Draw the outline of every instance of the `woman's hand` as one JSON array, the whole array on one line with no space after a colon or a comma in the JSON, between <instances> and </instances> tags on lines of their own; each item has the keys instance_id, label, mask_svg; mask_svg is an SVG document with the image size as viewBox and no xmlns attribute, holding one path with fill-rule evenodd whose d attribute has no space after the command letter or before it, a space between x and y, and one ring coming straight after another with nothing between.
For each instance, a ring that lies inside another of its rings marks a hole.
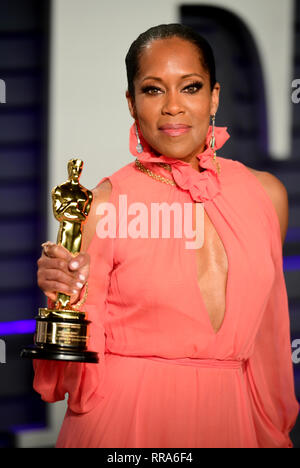
<instances>
[{"instance_id":1,"label":"woman's hand","mask_svg":"<svg viewBox=\"0 0 300 468\"><path fill-rule=\"evenodd\" d=\"M81 290L88 278L89 272L90 258L87 253L79 253L75 258L68 250L61 246L48 241L43 246L43 251L41 257L37 260L38 268L37 275L38 285L48 298L55 302L57 298L57 293L60 292L69 295L71 304L78 301Z\"/></svg>"},{"instance_id":2,"label":"woman's hand","mask_svg":"<svg viewBox=\"0 0 300 468\"><path fill-rule=\"evenodd\" d=\"M84 250L75 257L66 249L62 246L49 242L43 243L43 252L37 263L38 267L37 278L38 276L38 284L41 289L50 300L56 301L58 292L69 295L71 304L76 303L79 299L81 289L88 279L90 263L90 259L89 254L82 252L87 250L93 237L96 232L96 224L102 217L96 213L100 203L107 203L110 199L112 188L110 180L105 180L93 190L93 201L87 221L83 226L82 249Z\"/></svg>"}]
</instances>

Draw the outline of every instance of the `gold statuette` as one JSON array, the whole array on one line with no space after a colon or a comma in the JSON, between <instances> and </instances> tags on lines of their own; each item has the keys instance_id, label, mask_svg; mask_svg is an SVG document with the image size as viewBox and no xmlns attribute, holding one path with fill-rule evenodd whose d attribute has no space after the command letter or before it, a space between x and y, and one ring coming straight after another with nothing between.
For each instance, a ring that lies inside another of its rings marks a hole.
<instances>
[{"instance_id":1,"label":"gold statuette","mask_svg":"<svg viewBox=\"0 0 300 468\"><path fill-rule=\"evenodd\" d=\"M86 312L76 310L76 304L72 307L69 296L64 293L58 292L54 308L40 308L36 320L35 344L22 350L21 357L36 359L58 360L97 363L98 359L97 352L87 351L88 333L88 326L90 322L86 319ZM75 256L80 252L82 241L82 226L87 220L93 198L92 192L82 186L79 181L83 166L83 162L79 159L73 159L68 162L68 181L52 189L52 196L53 214L60 224L57 239L57 244L61 245Z\"/></svg>"}]
</instances>

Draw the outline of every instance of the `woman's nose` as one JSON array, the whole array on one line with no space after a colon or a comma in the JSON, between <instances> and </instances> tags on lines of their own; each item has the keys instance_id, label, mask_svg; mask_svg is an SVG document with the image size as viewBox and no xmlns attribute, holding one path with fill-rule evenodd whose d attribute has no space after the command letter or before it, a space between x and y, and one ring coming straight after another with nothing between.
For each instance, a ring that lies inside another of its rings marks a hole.
<instances>
[{"instance_id":1,"label":"woman's nose","mask_svg":"<svg viewBox=\"0 0 300 468\"><path fill-rule=\"evenodd\" d=\"M162 108L162 114L166 114L174 116L184 112L184 109L179 95L175 92L168 92L170 93L166 93Z\"/></svg>"}]
</instances>

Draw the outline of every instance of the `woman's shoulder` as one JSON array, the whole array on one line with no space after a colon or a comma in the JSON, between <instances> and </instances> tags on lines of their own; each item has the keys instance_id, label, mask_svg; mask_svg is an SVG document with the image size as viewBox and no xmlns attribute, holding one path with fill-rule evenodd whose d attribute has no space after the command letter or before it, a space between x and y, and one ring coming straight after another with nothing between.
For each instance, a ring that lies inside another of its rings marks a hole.
<instances>
[{"instance_id":1,"label":"woman's shoulder","mask_svg":"<svg viewBox=\"0 0 300 468\"><path fill-rule=\"evenodd\" d=\"M122 186L122 181L128 179L134 171L132 168L132 163L129 163L108 176L104 176L92 190L93 196L93 200L87 221L83 227L83 249L87 250L95 234L97 224L104 215L103 208L107 204L116 204L116 197L120 190L120 186Z\"/></svg>"},{"instance_id":2,"label":"woman's shoulder","mask_svg":"<svg viewBox=\"0 0 300 468\"><path fill-rule=\"evenodd\" d=\"M107 201L110 197L112 190L117 188L120 185L121 181L124 181L134 175L135 171L131 169L134 164L130 163L123 166L114 172L110 175L103 177L92 191L95 199L98 199L98 201Z\"/></svg>"},{"instance_id":3,"label":"woman's shoulder","mask_svg":"<svg viewBox=\"0 0 300 468\"><path fill-rule=\"evenodd\" d=\"M257 196L260 203L263 203L270 216L274 219L274 215L278 218L282 242L284 242L288 226L288 193L286 188L280 179L270 172L258 170L250 167L240 161L227 158L221 158L225 176L224 179L229 185L241 184L243 187L247 187L253 196Z\"/></svg>"},{"instance_id":4,"label":"woman's shoulder","mask_svg":"<svg viewBox=\"0 0 300 468\"><path fill-rule=\"evenodd\" d=\"M256 170L247 166L245 166L258 180L261 184L271 201L274 207L278 217L280 227L282 243L283 243L286 236L288 225L288 194L287 190L285 186L280 179L273 174L269 172L265 171Z\"/></svg>"},{"instance_id":5,"label":"woman's shoulder","mask_svg":"<svg viewBox=\"0 0 300 468\"><path fill-rule=\"evenodd\" d=\"M250 167L240 161L226 158L222 158L226 165L226 168L231 170L235 169L244 171L245 173L249 173L253 174L260 183L271 198L276 202L276 198L287 197L287 191L284 185L281 180L270 172L258 170Z\"/></svg>"}]
</instances>

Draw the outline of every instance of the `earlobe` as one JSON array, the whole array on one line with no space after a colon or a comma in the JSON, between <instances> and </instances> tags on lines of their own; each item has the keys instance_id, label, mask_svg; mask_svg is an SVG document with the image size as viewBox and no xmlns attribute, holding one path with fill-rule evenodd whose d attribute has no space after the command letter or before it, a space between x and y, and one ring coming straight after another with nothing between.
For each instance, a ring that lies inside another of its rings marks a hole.
<instances>
[{"instance_id":1,"label":"earlobe","mask_svg":"<svg viewBox=\"0 0 300 468\"><path fill-rule=\"evenodd\" d=\"M211 107L210 112L211 110L211 115L212 115L216 114L219 106L219 100L220 88L220 84L218 83L217 82L212 92L212 96Z\"/></svg>"},{"instance_id":2,"label":"earlobe","mask_svg":"<svg viewBox=\"0 0 300 468\"><path fill-rule=\"evenodd\" d=\"M138 120L136 118L136 114L135 105L133 99L129 93L130 92L126 91L126 97L128 105L129 111L131 115L134 120Z\"/></svg>"}]
</instances>

